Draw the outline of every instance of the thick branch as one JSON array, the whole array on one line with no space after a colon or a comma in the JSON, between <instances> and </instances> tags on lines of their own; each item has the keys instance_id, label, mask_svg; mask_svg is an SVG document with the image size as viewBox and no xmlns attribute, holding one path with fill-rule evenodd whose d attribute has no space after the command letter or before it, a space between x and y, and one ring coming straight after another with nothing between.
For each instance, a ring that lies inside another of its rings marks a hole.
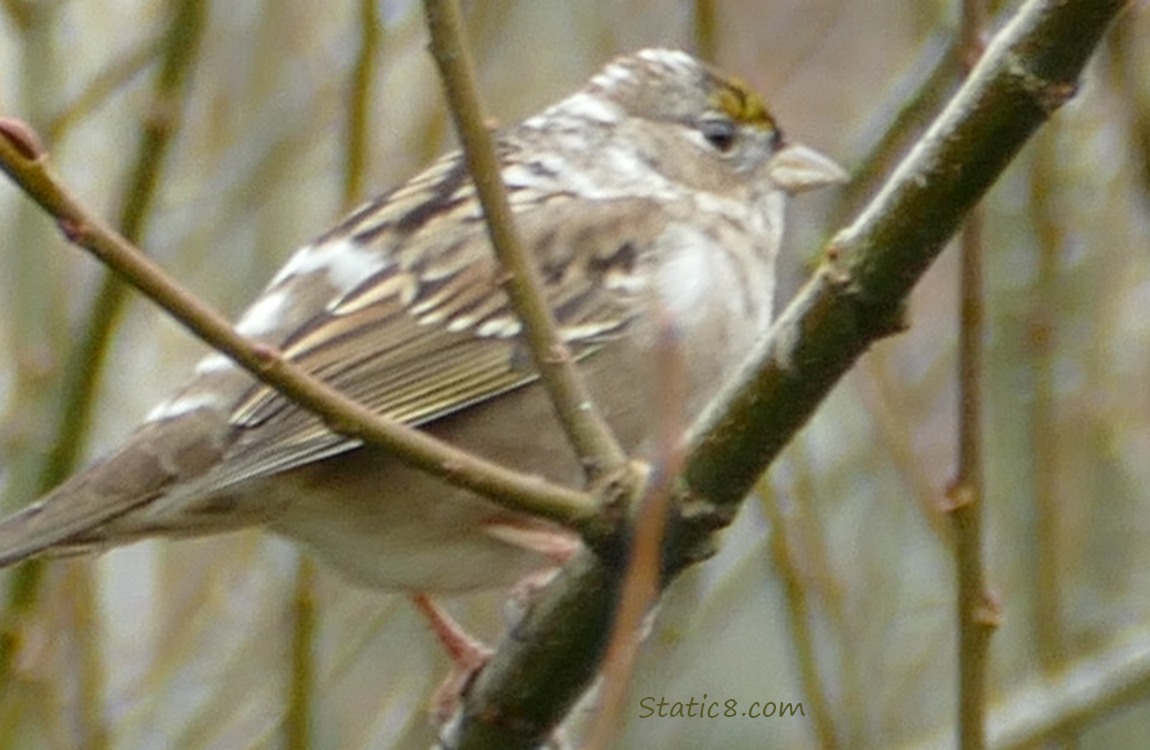
<instances>
[{"instance_id":1,"label":"thick branch","mask_svg":"<svg viewBox=\"0 0 1150 750\"><path fill-rule=\"evenodd\" d=\"M857 221L835 238L820 269L779 319L738 380L726 390L692 431L680 514L668 532L666 580L713 549L713 530L728 523L754 482L813 413L823 398L872 343L902 328L901 304L974 204L980 199L1033 132L1076 90L1078 76L1109 23L1127 3L1122 0L1030 0L998 36L963 88ZM477 681L450 744L456 748L531 748L541 744L595 675L612 617L620 565L584 554L577 559L561 585L548 590Z\"/></svg>"},{"instance_id":2,"label":"thick branch","mask_svg":"<svg viewBox=\"0 0 1150 750\"><path fill-rule=\"evenodd\" d=\"M774 457L811 415L835 383L874 342L901 329L903 301L974 206L1036 129L1076 92L1078 75L1111 19L1126 5L1126 0L1030 0L995 39L967 82L855 222L832 240L820 269L779 319L742 374L695 427L687 478L692 491L719 505L737 504Z\"/></svg>"}]
</instances>

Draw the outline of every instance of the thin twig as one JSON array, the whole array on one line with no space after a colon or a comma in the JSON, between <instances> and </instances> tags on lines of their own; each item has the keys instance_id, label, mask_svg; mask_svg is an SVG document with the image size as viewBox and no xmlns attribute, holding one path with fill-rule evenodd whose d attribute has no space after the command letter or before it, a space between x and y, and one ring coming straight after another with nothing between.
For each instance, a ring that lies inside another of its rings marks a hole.
<instances>
[{"instance_id":1,"label":"thin twig","mask_svg":"<svg viewBox=\"0 0 1150 750\"><path fill-rule=\"evenodd\" d=\"M958 621L958 739L961 750L982 750L986 747L987 677L990 637L1000 617L985 580L983 542L984 470L982 452L982 393L984 318L982 251L983 220L981 208L976 206L971 211L961 233L960 323L958 377L958 461L957 474L948 492L954 529L957 582L956 613ZM984 50L981 36L984 23L983 0L962 0L960 55L967 69L973 71Z\"/></svg>"},{"instance_id":2,"label":"thin twig","mask_svg":"<svg viewBox=\"0 0 1150 750\"><path fill-rule=\"evenodd\" d=\"M13 365L13 378L8 399L13 408L12 433L4 440L5 506L10 507L40 493L44 468L44 442L53 438L42 416L58 406L58 398L54 375L60 364L54 354L67 343L64 288L55 283L48 263L12 256L6 267L2 282L6 315L11 324L12 345L5 355ZM63 63L57 34L61 5L12 0L3 5L7 23L19 34L19 51L13 58L18 75L20 95L19 107L34 122L45 122L62 86L60 72ZM4 593L5 609L0 620L0 683L8 686L12 662L21 647L24 615L32 610L38 600L43 570L38 563L14 572ZM12 247L51 246L55 238L46 233L30 206L21 206L8 228ZM7 750L21 744L15 725L0 723L0 750ZM9 702L17 691L5 690L0 695L4 702Z\"/></svg>"},{"instance_id":3,"label":"thin twig","mask_svg":"<svg viewBox=\"0 0 1150 750\"><path fill-rule=\"evenodd\" d=\"M181 121L182 101L204 23L204 0L180 0L170 14L168 32L163 40L163 56L152 95L151 116L145 121L126 189L121 199L122 209L119 223L125 236L135 243L142 236L159 181L165 155ZM52 447L40 468L37 492L46 492L74 470L87 442L98 389L115 327L121 316L126 300L127 287L111 271L106 273L88 315L86 329L78 338L80 346L72 352L64 369L60 402L49 443ZM44 562L34 560L16 570L8 595L7 610L13 618L30 609L38 599ZM12 650L5 649L0 652L0 684L4 684L11 665ZM99 661L94 656L84 663L94 665ZM89 715L98 716L100 711L88 710Z\"/></svg>"},{"instance_id":4,"label":"thin twig","mask_svg":"<svg viewBox=\"0 0 1150 750\"><path fill-rule=\"evenodd\" d=\"M66 570L69 607L76 639L74 646L78 653L76 668L80 685L80 700L77 730L82 734L77 744L87 750L104 750L110 747L109 730L106 713L107 690L103 649L103 630L99 615L98 582L91 567L71 563Z\"/></svg>"},{"instance_id":5,"label":"thin twig","mask_svg":"<svg viewBox=\"0 0 1150 750\"><path fill-rule=\"evenodd\" d=\"M1033 222L1037 256L1032 307L1029 320L1027 360L1033 374L1029 426L1033 473L1032 479L1034 512L1033 615L1031 623L1041 667L1046 674L1054 675L1066 667L1071 651L1067 625L1067 577L1065 519L1069 515L1058 490L1064 477L1058 451L1060 445L1056 405L1057 401L1056 353L1060 259L1065 240L1064 216L1058 200L1059 185L1056 164L1059 135L1058 122L1036 139L1033 160L1028 174L1030 199L1029 212ZM1073 750L1080 745L1078 736L1069 732L1060 739L1059 750Z\"/></svg>"},{"instance_id":6,"label":"thin twig","mask_svg":"<svg viewBox=\"0 0 1150 750\"><path fill-rule=\"evenodd\" d=\"M998 697L995 710L989 715L989 746L995 750L1032 750L1043 743L1082 731L1115 715L1135 713L1150 693L1150 633L1143 629L1118 634L1083 660L1069 665L1056 675L1038 676ZM922 740L904 745L900 750L934 750L954 745L949 727L945 735L942 731Z\"/></svg>"},{"instance_id":7,"label":"thin twig","mask_svg":"<svg viewBox=\"0 0 1150 750\"><path fill-rule=\"evenodd\" d=\"M44 128L45 139L50 143L56 143L70 131L72 127L81 122L148 67L161 52L170 35L166 33L146 39L132 48L122 53L92 78L76 97L55 113Z\"/></svg>"},{"instance_id":8,"label":"thin twig","mask_svg":"<svg viewBox=\"0 0 1150 750\"><path fill-rule=\"evenodd\" d=\"M382 31L376 8L376 0L360 0L356 28L360 36L360 42L351 77L346 120L344 155L344 176L342 190L344 209L350 209L363 198L371 139L370 114L374 99L376 62Z\"/></svg>"},{"instance_id":9,"label":"thin twig","mask_svg":"<svg viewBox=\"0 0 1150 750\"><path fill-rule=\"evenodd\" d=\"M1028 322L1028 363L1032 370L1033 386L1030 392L1030 417L1028 421L1034 470L1033 481L1034 536L1033 627L1039 662L1047 673L1057 672L1066 656L1067 638L1064 626L1065 610L1063 605L1064 569L1062 522L1058 488L1064 476L1059 460L1056 405L1058 386L1056 374L1056 327L1059 316L1059 280L1060 258L1065 237L1062 221L1064 207L1058 202L1056 165L1058 141L1058 131L1053 127L1035 139L1033 160L1028 173L1030 199L1028 208L1037 252L1032 306Z\"/></svg>"},{"instance_id":10,"label":"thin twig","mask_svg":"<svg viewBox=\"0 0 1150 750\"><path fill-rule=\"evenodd\" d=\"M440 69L448 103L457 127L468 168L484 211L493 248L506 273L504 288L520 320L540 379L550 395L558 416L590 481L622 465L626 457L610 429L595 407L567 346L563 341L543 291L543 284L533 259L526 251L516 232L492 138L478 97L472 61L463 36L460 12L456 0L424 0L424 7L431 38L431 51Z\"/></svg>"},{"instance_id":11,"label":"thin twig","mask_svg":"<svg viewBox=\"0 0 1150 750\"><path fill-rule=\"evenodd\" d=\"M658 451L652 478L635 518L627 565L619 595L618 608L604 659L603 682L598 702L600 709L585 746L585 750L604 750L613 746L625 705L641 641L644 620L657 600L661 589L663 545L671 507L673 483L683 467L684 408L687 398L687 379L681 333L669 311L661 311L659 336L654 355L658 360L656 435Z\"/></svg>"},{"instance_id":12,"label":"thin twig","mask_svg":"<svg viewBox=\"0 0 1150 750\"><path fill-rule=\"evenodd\" d=\"M891 368L889 352L879 350L873 353L858 369L860 377L856 378L857 391L870 416L882 454L891 461L914 500L918 510L938 541L949 549L953 547L953 527L943 513L938 500L938 482L915 439L915 435L906 406L906 394L899 391Z\"/></svg>"},{"instance_id":13,"label":"thin twig","mask_svg":"<svg viewBox=\"0 0 1150 750\"><path fill-rule=\"evenodd\" d=\"M810 580L825 573L823 590L833 585L821 539L817 549L811 551L802 542L810 540L812 535L804 533L804 527L813 525L801 517L803 502L812 499L813 493L799 491L799 497L792 499L783 498L769 488L764 480L758 493L770 521L769 550L774 569L782 583L785 603L785 615L800 685L818 747L824 750L839 750L842 746L836 719L842 718L844 723L860 724L860 716L852 712L837 710L823 675L819 668L814 615L816 603L810 593ZM840 626L845 625L841 603L833 593L821 602L831 614L831 619ZM845 702L858 697L852 695L856 685L844 680L839 692ZM803 474L802 489L810 490L810 466L805 465L797 470ZM848 638L847 628L842 627L843 637ZM791 451L791 460L795 461L796 451Z\"/></svg>"},{"instance_id":14,"label":"thin twig","mask_svg":"<svg viewBox=\"0 0 1150 750\"><path fill-rule=\"evenodd\" d=\"M183 104L205 20L206 4L201 0L180 0L172 12L161 65L125 191L121 199L120 231L129 242L138 245L142 240L157 192L166 155L182 121ZM84 448L92 418L95 393L99 386L115 328L125 307L129 287L112 272L106 271L87 320L86 330L79 336L80 346L70 357L64 376L62 407L58 415L53 444L40 482L45 490L58 483L73 471Z\"/></svg>"},{"instance_id":15,"label":"thin twig","mask_svg":"<svg viewBox=\"0 0 1150 750\"><path fill-rule=\"evenodd\" d=\"M315 585L315 565L309 552L300 549L292 589L289 632L292 670L287 684L286 707L284 721L285 747L289 750L307 750L312 747L311 734L317 691L316 678L316 635L317 621ZM348 87L343 155L342 203L345 210L350 210L362 200L369 160L371 123L370 116L373 99L376 66L375 61L382 34L374 0L360 0L354 31L358 33L360 42Z\"/></svg>"},{"instance_id":16,"label":"thin twig","mask_svg":"<svg viewBox=\"0 0 1150 750\"><path fill-rule=\"evenodd\" d=\"M936 115L961 80L962 69L956 44L950 44L938 50L943 42L931 40L926 43L927 50L919 56L925 58L933 55L933 59L912 67L916 71L929 64L930 69L913 92L899 100L893 119L888 115L893 107L877 107L876 111L882 117L881 135L855 167L851 169L851 180L837 196L830 220L832 225L845 221L872 196L892 168ZM865 133L870 127L862 127Z\"/></svg>"},{"instance_id":17,"label":"thin twig","mask_svg":"<svg viewBox=\"0 0 1150 750\"><path fill-rule=\"evenodd\" d=\"M136 154L123 196L119 227L132 243L140 243L156 195L165 158L182 119L183 104L205 22L206 8L205 0L175 0L171 2L169 26L163 42L163 55ZM40 486L46 491L74 470L90 432L91 419L112 336L127 301L127 286L106 269L80 348L74 351L66 368L61 412L55 430L57 440L45 463ZM80 622L80 630L89 635L82 644L87 652L83 661L85 685L83 713L90 739L86 746L96 749L107 746L107 730L104 726L104 670L98 640L90 637L95 630L90 622ZM86 595L89 609L97 609L94 580L76 589ZM89 568L80 577L93 575Z\"/></svg>"},{"instance_id":18,"label":"thin twig","mask_svg":"<svg viewBox=\"0 0 1150 750\"><path fill-rule=\"evenodd\" d=\"M70 240L92 253L212 347L226 355L263 382L324 419L328 427L340 435L385 447L399 460L518 511L532 513L578 530L595 518L597 503L585 493L521 474L458 449L423 432L372 412L311 375L272 347L251 342L238 334L224 318L171 279L162 269L84 207L52 174L46 154L38 150L33 133L23 123L0 119L0 167L56 221Z\"/></svg>"},{"instance_id":19,"label":"thin twig","mask_svg":"<svg viewBox=\"0 0 1150 750\"><path fill-rule=\"evenodd\" d=\"M983 319L981 243L982 223L979 210L975 208L961 234L962 276L959 346L959 453L957 474L948 491L949 511L954 528L957 583L956 610L959 628L958 653L959 679L959 746L964 750L981 750L985 749L986 679L990 636L1000 617L993 599L986 588L982 543L983 468L982 453L982 391L981 387Z\"/></svg>"},{"instance_id":20,"label":"thin twig","mask_svg":"<svg viewBox=\"0 0 1150 750\"><path fill-rule=\"evenodd\" d=\"M1136 16L1119 26L1111 36L1109 45L1110 63L1108 71L1116 92L1116 96L1122 103L1119 111L1126 120L1130 143L1130 158L1137 167L1138 180L1144 202L1150 202L1150 88L1147 84L1145 73L1150 57L1145 42L1146 14L1144 10L1141 18Z\"/></svg>"},{"instance_id":21,"label":"thin twig","mask_svg":"<svg viewBox=\"0 0 1150 750\"><path fill-rule=\"evenodd\" d=\"M311 727L315 692L314 655L315 630L317 621L314 588L314 563L305 555L299 558L291 603L291 670L287 708L284 721L285 733L284 747L288 750L307 750L312 747L311 738Z\"/></svg>"},{"instance_id":22,"label":"thin twig","mask_svg":"<svg viewBox=\"0 0 1150 750\"><path fill-rule=\"evenodd\" d=\"M694 49L696 56L705 61L713 63L716 61L717 43L717 11L714 0L694 0L693 6L694 10L693 15Z\"/></svg>"}]
</instances>

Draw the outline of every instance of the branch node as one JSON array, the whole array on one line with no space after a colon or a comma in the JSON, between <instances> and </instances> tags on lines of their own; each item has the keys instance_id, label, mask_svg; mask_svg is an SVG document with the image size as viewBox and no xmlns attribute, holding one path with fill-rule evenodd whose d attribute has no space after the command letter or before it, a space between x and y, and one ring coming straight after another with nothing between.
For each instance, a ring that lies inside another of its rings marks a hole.
<instances>
[{"instance_id":1,"label":"branch node","mask_svg":"<svg viewBox=\"0 0 1150 750\"><path fill-rule=\"evenodd\" d=\"M573 361L569 347L563 342L556 341L549 346L548 357L548 361L552 363L565 363ZM584 411L590 410L591 404L585 401L578 404L577 408Z\"/></svg>"},{"instance_id":2,"label":"branch node","mask_svg":"<svg viewBox=\"0 0 1150 750\"><path fill-rule=\"evenodd\" d=\"M46 157L47 152L39 136L30 125L19 119L4 117L0 117L0 135L12 145L23 158L34 162Z\"/></svg>"},{"instance_id":3,"label":"branch node","mask_svg":"<svg viewBox=\"0 0 1150 750\"><path fill-rule=\"evenodd\" d=\"M845 261L845 255L842 247L833 239L823 253L823 260L818 270L828 285L840 291L850 286L853 282L850 270Z\"/></svg>"},{"instance_id":4,"label":"branch node","mask_svg":"<svg viewBox=\"0 0 1150 750\"><path fill-rule=\"evenodd\" d=\"M1007 68L1022 89L1039 107L1046 116L1051 115L1077 94L1078 87L1077 81L1062 81L1056 82L1034 72L1028 64L1028 59L1012 53L1008 59Z\"/></svg>"},{"instance_id":5,"label":"branch node","mask_svg":"<svg viewBox=\"0 0 1150 750\"><path fill-rule=\"evenodd\" d=\"M962 51L961 56L961 61L966 70L970 70L974 68L981 59L987 47L987 40L984 34L979 33L972 36L972 37Z\"/></svg>"},{"instance_id":6,"label":"branch node","mask_svg":"<svg viewBox=\"0 0 1150 750\"><path fill-rule=\"evenodd\" d=\"M261 342L252 342L251 352L258 362L260 370L266 373L276 367L282 360L282 353L279 348L272 345Z\"/></svg>"},{"instance_id":7,"label":"branch node","mask_svg":"<svg viewBox=\"0 0 1150 750\"><path fill-rule=\"evenodd\" d=\"M57 218L57 225L62 234L70 243L80 246L85 246L88 240L90 229L89 225L82 219L78 217L66 216L61 216Z\"/></svg>"},{"instance_id":8,"label":"branch node","mask_svg":"<svg viewBox=\"0 0 1150 750\"><path fill-rule=\"evenodd\" d=\"M593 515L579 531L584 541L602 560L621 563L626 559L626 552L630 544L630 526L633 508L638 507L638 500L646 494L650 480L651 468L647 463L633 460L614 468L601 475L592 485L591 492L597 501L599 512Z\"/></svg>"},{"instance_id":9,"label":"branch node","mask_svg":"<svg viewBox=\"0 0 1150 750\"><path fill-rule=\"evenodd\" d=\"M955 480L947 487L944 494L943 500L940 504L940 508L942 512L950 514L970 504L976 500L976 496L973 489L969 484Z\"/></svg>"},{"instance_id":10,"label":"branch node","mask_svg":"<svg viewBox=\"0 0 1150 750\"><path fill-rule=\"evenodd\" d=\"M991 590L984 590L973 614L974 621L989 628L996 629L1002 625L1004 618L1001 599L997 593Z\"/></svg>"},{"instance_id":11,"label":"branch node","mask_svg":"<svg viewBox=\"0 0 1150 750\"><path fill-rule=\"evenodd\" d=\"M681 520L707 532L713 532L726 528L734 521L739 506L735 504L716 504L685 487L681 486L678 492L678 512Z\"/></svg>"}]
</instances>

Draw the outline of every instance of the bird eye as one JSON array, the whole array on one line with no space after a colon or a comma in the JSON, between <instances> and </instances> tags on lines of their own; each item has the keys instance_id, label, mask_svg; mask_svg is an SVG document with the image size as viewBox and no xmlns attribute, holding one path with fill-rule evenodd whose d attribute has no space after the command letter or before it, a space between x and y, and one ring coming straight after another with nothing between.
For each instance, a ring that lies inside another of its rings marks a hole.
<instances>
[{"instance_id":1,"label":"bird eye","mask_svg":"<svg viewBox=\"0 0 1150 750\"><path fill-rule=\"evenodd\" d=\"M727 152L733 146L737 132L735 124L730 119L707 119L700 122L700 131L705 139L720 152Z\"/></svg>"}]
</instances>

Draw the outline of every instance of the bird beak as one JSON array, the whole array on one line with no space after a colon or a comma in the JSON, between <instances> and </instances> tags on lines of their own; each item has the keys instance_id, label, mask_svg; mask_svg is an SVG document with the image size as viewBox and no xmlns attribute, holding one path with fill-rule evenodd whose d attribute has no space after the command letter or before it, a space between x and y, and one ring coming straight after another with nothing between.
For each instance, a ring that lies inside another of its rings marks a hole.
<instances>
[{"instance_id":1,"label":"bird beak","mask_svg":"<svg viewBox=\"0 0 1150 750\"><path fill-rule=\"evenodd\" d=\"M833 184L846 182L849 176L839 165L829 158L814 150L799 144L787 144L770 159L768 170L772 181L789 194L793 195L809 190Z\"/></svg>"}]
</instances>

